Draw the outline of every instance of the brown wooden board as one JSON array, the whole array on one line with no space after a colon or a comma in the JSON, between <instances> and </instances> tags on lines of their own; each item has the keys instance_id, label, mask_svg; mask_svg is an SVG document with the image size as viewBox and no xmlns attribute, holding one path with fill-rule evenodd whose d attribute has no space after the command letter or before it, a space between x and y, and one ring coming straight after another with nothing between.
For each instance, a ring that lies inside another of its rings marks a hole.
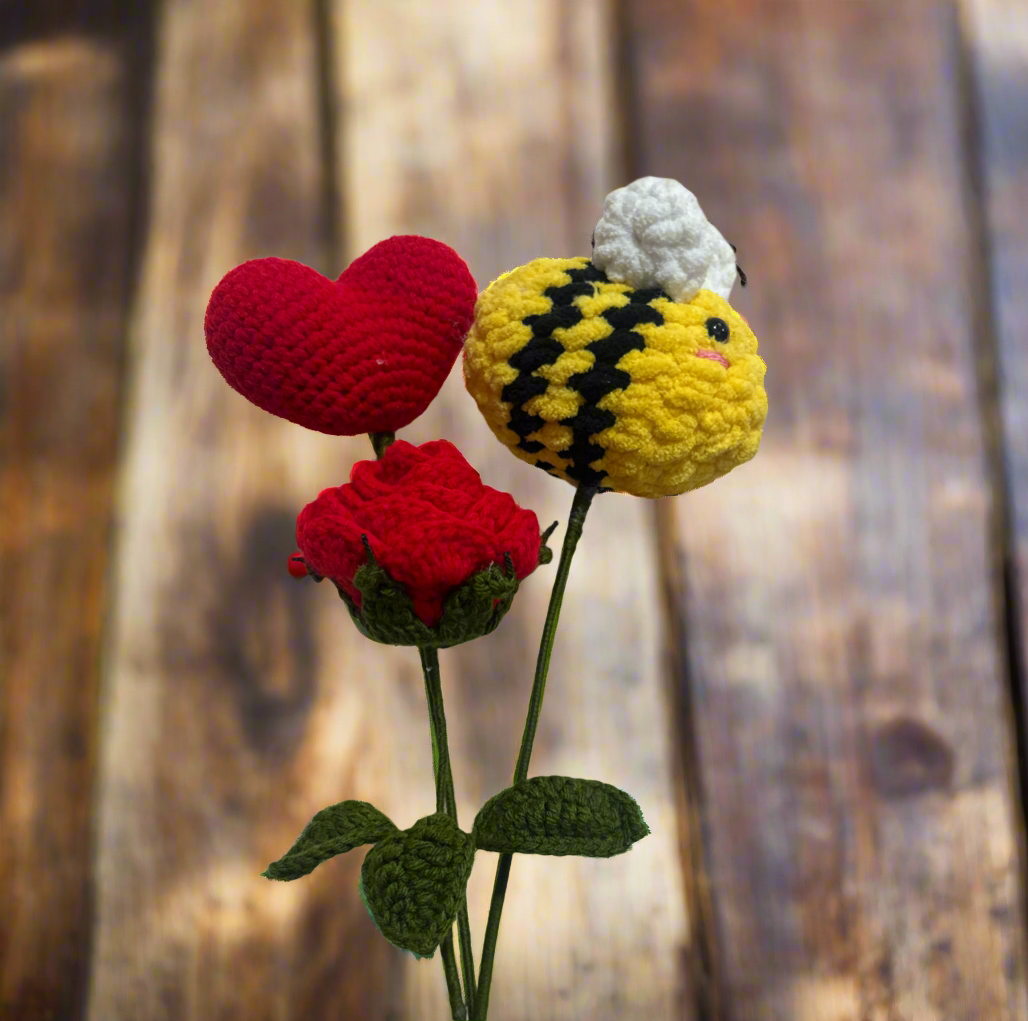
<instances>
[{"instance_id":1,"label":"brown wooden board","mask_svg":"<svg viewBox=\"0 0 1028 1021\"><path fill-rule=\"evenodd\" d=\"M499 274L536 257L585 255L606 193L620 183L609 5L595 2L483 4L470 0L434 5L392 0L342 0L333 5L341 121L338 151L346 245L350 257L392 233L423 233L451 244L463 255L482 288ZM653 522L649 503L626 496L603 496L591 508L565 597L530 775L561 774L598 778L637 797L653 833L622 856L608 860L515 856L503 915L489 1009L489 1021L540 1018L616 1021L693 1018L682 987L681 951L687 936L677 850L670 736L662 679ZM440 654L460 823L468 827L484 801L511 783L556 561L525 581L507 617L492 636ZM432 408L400 435L414 443L444 437L456 443L490 486L510 492L546 525L562 522L550 542L559 550L573 494L571 487L518 460L494 438L463 385L459 362ZM416 733L413 782L396 773L389 798L411 819L431 806L430 757L413 676L397 689L409 693L397 733L375 735L375 755L387 761L408 729ZM446 1017L444 987L435 962L407 963L403 1017ZM497 855L479 851L468 891L476 958L480 956ZM376 670L379 685L399 685L390 672Z\"/></svg>"},{"instance_id":2,"label":"brown wooden board","mask_svg":"<svg viewBox=\"0 0 1028 1021\"><path fill-rule=\"evenodd\" d=\"M692 188L715 223L737 247L751 284L732 298L756 330L768 368L769 417L763 447L753 462L693 496L659 505L669 591L686 606L678 618L680 715L695 747L702 828L699 891L707 890L714 911L696 946L709 948L700 1014L734 1021L880 1019L971 1021L1028 1017L1021 885L1022 825L1014 784L1014 751L989 524L993 502L976 381L972 288L977 251L967 215L953 10L934 2L741 0L726 4L638 0L627 7L621 34L631 90L633 173L673 176Z\"/></svg>"},{"instance_id":3,"label":"brown wooden board","mask_svg":"<svg viewBox=\"0 0 1028 1021\"><path fill-rule=\"evenodd\" d=\"M228 388L206 354L202 321L211 290L226 272L249 257L276 255L337 272L326 246L314 8L288 0L226 0L213 5L167 0L159 25L153 120L151 214L131 332L131 386L105 684L98 808L97 921L89 1016L94 1021L398 1018L402 971L356 894L360 857L346 856L297 883L269 883L259 873L287 850L315 811L354 794L377 802L387 765L376 752L374 732L389 708L367 698L385 667L323 587L295 582L286 572L298 510L370 452L367 439L341 440L315 434L262 413ZM401 746L428 738L420 724L416 734L399 734ZM411 663L411 693L421 688Z\"/></svg>"},{"instance_id":4,"label":"brown wooden board","mask_svg":"<svg viewBox=\"0 0 1028 1021\"><path fill-rule=\"evenodd\" d=\"M1014 673L1022 688L1022 706L1028 692L1023 691L1028 675L1028 399L1028 133L1028 7L1016 0L967 0L962 6L964 36L968 50L971 92L969 105L976 153L974 181L982 213L983 264L981 268L982 306L981 323L985 332L986 362L998 400L996 439L1006 491L1005 543L1010 651ZM1022 789L1028 773L1022 761Z\"/></svg>"},{"instance_id":5,"label":"brown wooden board","mask_svg":"<svg viewBox=\"0 0 1028 1021\"><path fill-rule=\"evenodd\" d=\"M134 184L129 94L146 91L131 79L126 49L114 38L23 39L15 44L0 32L0 95L0 589L0 1016L7 1021L74 1021L84 1015L93 909L90 866L91 806L95 772L98 672L119 419Z\"/></svg>"}]
</instances>

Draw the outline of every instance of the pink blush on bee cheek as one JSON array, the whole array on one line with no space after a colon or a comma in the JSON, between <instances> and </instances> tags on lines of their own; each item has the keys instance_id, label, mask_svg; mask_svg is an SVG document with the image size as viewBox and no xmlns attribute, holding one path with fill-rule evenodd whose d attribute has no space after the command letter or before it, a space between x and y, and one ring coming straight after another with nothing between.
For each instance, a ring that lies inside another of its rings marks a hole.
<instances>
[{"instance_id":1,"label":"pink blush on bee cheek","mask_svg":"<svg viewBox=\"0 0 1028 1021\"><path fill-rule=\"evenodd\" d=\"M726 358L718 352L712 350L700 349L695 352L696 356L718 362L727 369L730 364Z\"/></svg>"}]
</instances>

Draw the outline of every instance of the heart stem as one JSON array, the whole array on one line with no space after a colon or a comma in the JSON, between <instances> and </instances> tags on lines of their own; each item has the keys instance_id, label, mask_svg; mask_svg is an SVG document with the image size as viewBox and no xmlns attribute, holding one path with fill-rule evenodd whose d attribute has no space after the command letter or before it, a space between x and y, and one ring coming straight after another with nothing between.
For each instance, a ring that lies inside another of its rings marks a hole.
<instances>
[{"instance_id":1,"label":"heart stem","mask_svg":"<svg viewBox=\"0 0 1028 1021\"><path fill-rule=\"evenodd\" d=\"M395 432L373 432L368 434L370 439L377 459L381 459L387 449L395 440Z\"/></svg>"}]
</instances>

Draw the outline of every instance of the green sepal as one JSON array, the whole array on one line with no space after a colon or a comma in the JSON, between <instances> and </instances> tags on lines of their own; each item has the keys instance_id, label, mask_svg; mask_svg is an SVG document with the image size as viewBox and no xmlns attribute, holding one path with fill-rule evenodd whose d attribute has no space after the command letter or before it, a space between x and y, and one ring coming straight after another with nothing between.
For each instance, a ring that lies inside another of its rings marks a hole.
<instances>
[{"instance_id":1,"label":"green sepal","mask_svg":"<svg viewBox=\"0 0 1028 1021\"><path fill-rule=\"evenodd\" d=\"M367 543L368 561L357 570L352 583L361 594L361 609L357 608L353 600L341 587L337 588L356 626L366 637L384 644L430 648L446 648L492 633L509 609L519 586L510 556L506 554L504 567L492 563L449 593L444 601L442 618L436 627L430 628L415 613L411 599L400 585L378 564Z\"/></svg>"},{"instance_id":2,"label":"green sepal","mask_svg":"<svg viewBox=\"0 0 1028 1021\"><path fill-rule=\"evenodd\" d=\"M306 826L294 844L284 856L272 863L262 875L268 879L288 881L307 875L322 862L364 844L375 843L399 830L384 814L366 801L349 800L328 807L318 812Z\"/></svg>"},{"instance_id":3,"label":"green sepal","mask_svg":"<svg viewBox=\"0 0 1028 1021\"><path fill-rule=\"evenodd\" d=\"M472 838L477 849L509 853L610 857L623 853L650 831L635 800L624 791L600 781L559 776L544 776L530 778L496 794L480 810L473 825Z\"/></svg>"},{"instance_id":4,"label":"green sepal","mask_svg":"<svg viewBox=\"0 0 1028 1021\"><path fill-rule=\"evenodd\" d=\"M553 551L545 544L548 538L558 526L558 522L554 521L541 535L538 562L540 565L550 563L553 558Z\"/></svg>"},{"instance_id":5,"label":"green sepal","mask_svg":"<svg viewBox=\"0 0 1028 1021\"><path fill-rule=\"evenodd\" d=\"M474 861L475 847L471 837L459 829L449 816L437 812L418 821L408 830L390 835L376 844L365 856L358 887L361 898L377 928L394 945L420 958L431 957L452 927L464 897Z\"/></svg>"}]
</instances>

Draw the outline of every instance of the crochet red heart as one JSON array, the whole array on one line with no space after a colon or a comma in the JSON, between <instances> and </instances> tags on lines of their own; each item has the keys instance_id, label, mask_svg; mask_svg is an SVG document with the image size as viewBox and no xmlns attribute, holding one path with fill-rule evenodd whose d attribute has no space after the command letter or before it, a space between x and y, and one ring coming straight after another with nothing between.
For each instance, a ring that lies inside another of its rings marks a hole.
<instances>
[{"instance_id":1,"label":"crochet red heart","mask_svg":"<svg viewBox=\"0 0 1028 1021\"><path fill-rule=\"evenodd\" d=\"M263 410L316 431L336 435L397 431L422 414L437 394L459 354L473 319L478 288L465 263L451 247L432 239L408 235L383 240L353 262L335 282L299 262L275 258L254 259L231 270L214 289L205 316L205 331L209 355L230 386Z\"/></svg>"}]
</instances>

